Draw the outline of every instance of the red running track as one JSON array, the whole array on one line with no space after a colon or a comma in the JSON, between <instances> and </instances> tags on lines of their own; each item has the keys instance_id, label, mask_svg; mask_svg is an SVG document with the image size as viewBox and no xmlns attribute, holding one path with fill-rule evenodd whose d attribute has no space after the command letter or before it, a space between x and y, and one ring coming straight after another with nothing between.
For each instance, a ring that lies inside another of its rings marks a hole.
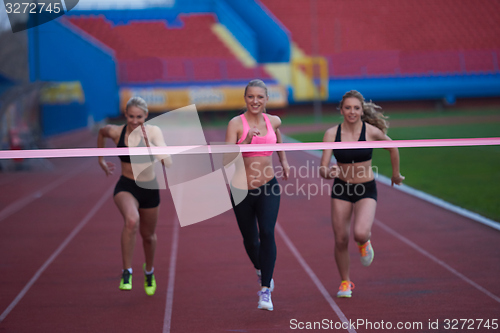
<instances>
[{"instance_id":1,"label":"red running track","mask_svg":"<svg viewBox=\"0 0 500 333\"><path fill-rule=\"evenodd\" d=\"M350 332L382 332L392 323L394 332L439 332L462 331L463 321L458 321L458 330L447 329L447 320L474 319L464 327L474 327L474 332L493 332L497 330L480 327L477 319L500 321L500 232L379 183L379 201L372 239L376 255L373 264L368 268L361 266L356 248L351 240L351 277L356 285L351 299L337 299L335 295L340 281L333 257L333 234L331 229L328 185L323 186L323 195L307 196L308 189L321 184L321 180L311 174L279 182L293 195L283 195L276 234L278 255L275 272L276 289L273 293L274 312L257 310L258 288L255 273L245 253L233 213L230 211L202 223L179 228L169 191L162 191L161 217L158 226L158 246L155 266L158 288L155 297L146 297L142 285L141 265L143 261L141 243L137 243L134 259L134 289L130 292L118 291L121 263L120 245L121 219L110 194L118 176L106 178L94 158L53 159L54 170L0 175L0 332L280 332L299 331L296 325L318 322L339 326L342 319L353 322L363 320L371 322L372 328L363 325L351 327ZM318 165L319 160L303 152L289 152L288 159L294 167ZM399 322L408 325L423 325L404 329L395 329ZM221 140L221 133L207 133L212 140ZM437 322L436 330L429 328L429 322Z\"/></svg>"}]
</instances>

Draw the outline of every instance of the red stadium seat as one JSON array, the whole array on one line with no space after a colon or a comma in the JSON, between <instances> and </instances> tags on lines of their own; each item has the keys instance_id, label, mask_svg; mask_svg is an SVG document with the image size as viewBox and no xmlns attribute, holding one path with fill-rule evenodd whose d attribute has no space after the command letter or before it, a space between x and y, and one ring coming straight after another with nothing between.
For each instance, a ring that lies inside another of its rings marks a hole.
<instances>
[{"instance_id":1,"label":"red stadium seat","mask_svg":"<svg viewBox=\"0 0 500 333\"><path fill-rule=\"evenodd\" d=\"M153 20L131 21L126 24L113 26L103 15L97 17L89 16L70 16L70 22L114 50L119 64L119 82L171 82L245 80L256 77L251 75L257 73L263 78L270 78L263 69L247 69L239 62L212 31L211 27L217 20L214 14L195 14L189 15L183 14L178 17L178 23L182 23L181 27L168 28L166 21Z\"/></svg>"},{"instance_id":2,"label":"red stadium seat","mask_svg":"<svg viewBox=\"0 0 500 333\"><path fill-rule=\"evenodd\" d=\"M406 0L402 1L394 0L293 0L260 0L291 32L292 40L308 55L318 54L330 58L330 64L334 67L329 69L330 75L358 75L364 66L367 75L394 72L398 67L390 68L390 64L397 63L392 53L380 66L370 59L379 57L381 52L400 52L401 72L423 74L431 71L444 73L470 71L495 71L494 65L488 53L494 50L499 53L500 45L500 1L483 1L479 6L476 0ZM313 48L317 38L317 50ZM465 49L464 55L458 55ZM448 54L451 50L455 55ZM316 10L311 6L316 4ZM364 51L370 55L363 55Z\"/></svg>"}]
</instances>

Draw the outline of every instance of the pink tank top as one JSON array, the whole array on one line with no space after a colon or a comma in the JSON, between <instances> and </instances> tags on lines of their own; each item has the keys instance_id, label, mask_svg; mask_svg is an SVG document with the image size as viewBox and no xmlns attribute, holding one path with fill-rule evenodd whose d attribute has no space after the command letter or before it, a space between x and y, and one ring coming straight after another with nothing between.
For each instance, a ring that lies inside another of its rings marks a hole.
<instances>
[{"instance_id":1,"label":"pink tank top","mask_svg":"<svg viewBox=\"0 0 500 333\"><path fill-rule=\"evenodd\" d=\"M277 142L277 138L269 119L267 115L263 113L264 118L266 123L267 133L265 136L253 136L251 144L272 144ZM250 127L243 113L241 116L243 127L243 132L241 137L237 143L240 144L246 137L249 131ZM246 152L242 153L242 157L263 156L268 156L272 155L273 151L267 151L263 152Z\"/></svg>"}]
</instances>

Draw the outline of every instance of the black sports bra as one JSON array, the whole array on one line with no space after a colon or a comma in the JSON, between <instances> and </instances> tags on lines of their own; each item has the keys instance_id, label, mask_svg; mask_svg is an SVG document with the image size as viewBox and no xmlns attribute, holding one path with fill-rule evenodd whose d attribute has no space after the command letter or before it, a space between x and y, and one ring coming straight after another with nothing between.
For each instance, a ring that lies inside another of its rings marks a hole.
<instances>
[{"instance_id":1,"label":"black sports bra","mask_svg":"<svg viewBox=\"0 0 500 333\"><path fill-rule=\"evenodd\" d=\"M139 155L134 158L134 162L141 163L150 163L155 160L152 156L148 155ZM129 146L125 145L125 139L124 141L126 130L127 125L125 125L122 130L117 146L118 147L127 147ZM121 161L122 162L127 163L131 163L131 160L129 155L120 155L118 156ZM138 146L139 147L145 147L144 141L141 138L141 141Z\"/></svg>"},{"instance_id":2,"label":"black sports bra","mask_svg":"<svg viewBox=\"0 0 500 333\"><path fill-rule=\"evenodd\" d=\"M367 161L372 159L373 148L359 148L357 149L333 149L333 153L338 163L354 163ZM366 125L364 121L361 132L358 141L366 141ZM341 142L341 124L339 124L336 135L335 142Z\"/></svg>"}]
</instances>

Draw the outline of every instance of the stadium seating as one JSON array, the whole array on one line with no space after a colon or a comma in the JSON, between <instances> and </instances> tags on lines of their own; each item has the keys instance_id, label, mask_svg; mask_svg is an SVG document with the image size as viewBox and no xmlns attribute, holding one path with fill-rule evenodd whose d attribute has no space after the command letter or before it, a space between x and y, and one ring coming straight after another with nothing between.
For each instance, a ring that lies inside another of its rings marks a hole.
<instances>
[{"instance_id":1,"label":"stadium seating","mask_svg":"<svg viewBox=\"0 0 500 333\"><path fill-rule=\"evenodd\" d=\"M499 71L500 43L500 1L486 1L480 6L473 0L407 0L403 1L389 0L293 0L262 0L263 5L291 32L292 40L308 55L321 55L327 59L330 77L356 77L414 75L442 75L472 73L490 73ZM170 82L246 80L257 77L269 78L262 66L247 68L242 65L211 30L211 26L218 21L213 13L201 14L181 14L171 26L164 20L144 20L130 21L126 24L114 25L103 16L69 16L72 23L115 51L118 62L121 82Z\"/></svg>"},{"instance_id":2,"label":"stadium seating","mask_svg":"<svg viewBox=\"0 0 500 333\"><path fill-rule=\"evenodd\" d=\"M93 37L114 50L118 61L119 79L120 83L147 82L170 82L247 80L257 77L265 79L271 77L259 66L255 68L246 68L238 61L211 30L211 26L216 22L216 17L212 14L179 15L180 26L169 27L167 21L153 20L130 21L126 24L113 26L103 15L97 16L70 16L70 22Z\"/></svg>"},{"instance_id":3,"label":"stadium seating","mask_svg":"<svg viewBox=\"0 0 500 333\"><path fill-rule=\"evenodd\" d=\"M116 52L117 59L132 59L137 58L137 54L133 50L127 46L126 42L119 37L114 30L110 22L105 19L104 15L100 15L96 16L89 16L85 17L73 16L69 17L70 22L84 31L104 44L112 49Z\"/></svg>"},{"instance_id":4,"label":"stadium seating","mask_svg":"<svg viewBox=\"0 0 500 333\"><path fill-rule=\"evenodd\" d=\"M307 54L312 55L318 54L328 58L330 65L330 75L351 76L367 75L424 74L431 72L440 73L487 72L498 71L498 58L500 51L500 1L486 1L479 4L473 0L407 0L403 1L387 0L293 0L260 0L291 32L293 41Z\"/></svg>"}]
</instances>

